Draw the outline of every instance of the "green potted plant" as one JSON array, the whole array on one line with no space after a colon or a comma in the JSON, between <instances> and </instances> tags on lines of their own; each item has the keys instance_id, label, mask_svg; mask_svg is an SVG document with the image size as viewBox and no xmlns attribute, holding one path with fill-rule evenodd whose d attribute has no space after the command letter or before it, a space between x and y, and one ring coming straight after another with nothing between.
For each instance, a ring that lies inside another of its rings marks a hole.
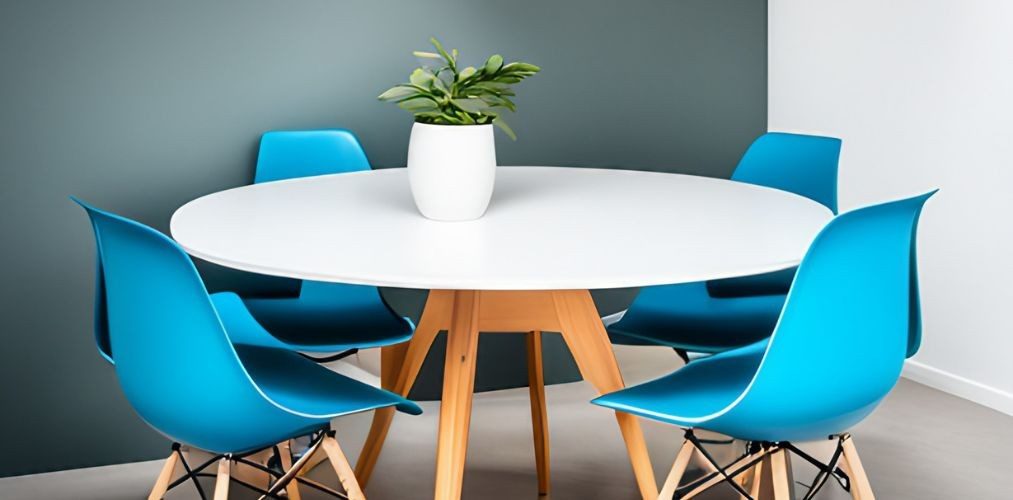
<instances>
[{"instance_id":1,"label":"green potted plant","mask_svg":"<svg viewBox=\"0 0 1013 500\"><path fill-rule=\"evenodd\" d=\"M393 102L414 115L415 119L410 138L407 164L412 194L418 209L426 218L448 221L473 220L483 215L490 201L494 186L496 162L493 126L498 127L514 140L516 135L502 119L503 113L515 111L513 85L541 70L538 66L521 62L505 63L501 55L492 55L479 67L459 65L457 49L447 52L436 38L430 38L436 52L413 52L424 63L412 72L407 83L398 84L380 95L379 100Z\"/></svg>"}]
</instances>

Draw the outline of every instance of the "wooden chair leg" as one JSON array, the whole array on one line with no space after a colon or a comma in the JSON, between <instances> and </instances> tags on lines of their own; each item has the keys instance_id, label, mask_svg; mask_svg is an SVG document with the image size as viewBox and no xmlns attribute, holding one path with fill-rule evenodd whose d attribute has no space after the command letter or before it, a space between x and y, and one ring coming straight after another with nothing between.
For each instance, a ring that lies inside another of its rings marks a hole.
<instances>
[{"instance_id":1,"label":"wooden chair leg","mask_svg":"<svg viewBox=\"0 0 1013 500\"><path fill-rule=\"evenodd\" d=\"M788 466L789 455L783 450L777 450L772 455L770 462L774 492L774 500L792 500L792 486L788 472Z\"/></svg>"},{"instance_id":2,"label":"wooden chair leg","mask_svg":"<svg viewBox=\"0 0 1013 500\"><path fill-rule=\"evenodd\" d=\"M713 472L717 472L718 470L702 453L696 452L691 457L691 461L695 466L708 473Z\"/></svg>"},{"instance_id":3,"label":"wooden chair leg","mask_svg":"<svg viewBox=\"0 0 1013 500\"><path fill-rule=\"evenodd\" d=\"M539 495L548 495L550 487L550 453L547 408L545 393L541 331L534 331L526 334L527 346L527 357L529 392L530 399L535 458L536 463Z\"/></svg>"},{"instance_id":4,"label":"wooden chair leg","mask_svg":"<svg viewBox=\"0 0 1013 500\"><path fill-rule=\"evenodd\" d=\"M334 437L328 435L323 438L322 446L338 478L338 480L345 492L349 500L364 500L365 498L363 493L351 467L341 449L337 441Z\"/></svg>"},{"instance_id":5,"label":"wooden chair leg","mask_svg":"<svg viewBox=\"0 0 1013 500\"><path fill-rule=\"evenodd\" d=\"M179 462L179 453L174 449L170 456L166 460L153 488L148 496L148 500L159 500L164 496L173 477L176 468Z\"/></svg>"},{"instance_id":6,"label":"wooden chair leg","mask_svg":"<svg viewBox=\"0 0 1013 500\"><path fill-rule=\"evenodd\" d=\"M291 440L283 442L279 446L279 457L283 470L287 472L291 470L293 465L292 463ZM298 481L294 480L284 487L290 500L301 500L301 494L298 487Z\"/></svg>"},{"instance_id":7,"label":"wooden chair leg","mask_svg":"<svg viewBox=\"0 0 1013 500\"><path fill-rule=\"evenodd\" d=\"M306 461L306 465L302 468L301 468L297 474L299 476L304 476L311 471L321 463L326 460L326 454L319 450L311 454L310 458Z\"/></svg>"},{"instance_id":8,"label":"wooden chair leg","mask_svg":"<svg viewBox=\"0 0 1013 500\"><path fill-rule=\"evenodd\" d=\"M692 456L695 452L695 448L689 440L686 440L677 455L676 459L659 495L659 500L663 499L666 500L673 498L675 493L679 486Z\"/></svg>"},{"instance_id":9,"label":"wooden chair leg","mask_svg":"<svg viewBox=\"0 0 1013 500\"><path fill-rule=\"evenodd\" d=\"M227 500L229 495L230 475L231 458L227 456L219 460L218 466L217 475L213 500Z\"/></svg>"},{"instance_id":10,"label":"wooden chair leg","mask_svg":"<svg viewBox=\"0 0 1013 500\"><path fill-rule=\"evenodd\" d=\"M735 482L746 491L748 492L751 486L751 483L755 469L755 465L753 468L745 472L734 478ZM745 500L747 497L743 494L740 493L739 496L740 500Z\"/></svg>"},{"instance_id":11,"label":"wooden chair leg","mask_svg":"<svg viewBox=\"0 0 1013 500\"><path fill-rule=\"evenodd\" d=\"M381 386L403 396L407 396L438 333L447 322L453 302L453 292L445 290L431 290L422 316L403 354L391 349L381 349ZM361 486L365 488L375 467L394 416L395 410L392 406L375 410L372 424L357 461L355 471Z\"/></svg>"},{"instance_id":12,"label":"wooden chair leg","mask_svg":"<svg viewBox=\"0 0 1013 500\"><path fill-rule=\"evenodd\" d=\"M272 481L271 475L256 468L239 462L232 462L230 469L230 477L235 480L243 481L255 486L266 489L269 488ZM259 464L266 465L273 453L270 449L244 457L245 459Z\"/></svg>"},{"instance_id":13,"label":"wooden chair leg","mask_svg":"<svg viewBox=\"0 0 1013 500\"><path fill-rule=\"evenodd\" d=\"M851 485L852 495L854 499L867 500L874 500L875 498L872 488L853 442L852 437L849 435L844 438L842 445L843 447L844 462L847 466L846 471L851 479Z\"/></svg>"},{"instance_id":14,"label":"wooden chair leg","mask_svg":"<svg viewBox=\"0 0 1013 500\"><path fill-rule=\"evenodd\" d=\"M751 498L758 499L760 496L764 474L764 464L770 462L766 458L755 465L754 469L751 472L751 481L749 490Z\"/></svg>"},{"instance_id":15,"label":"wooden chair leg","mask_svg":"<svg viewBox=\"0 0 1013 500\"><path fill-rule=\"evenodd\" d=\"M853 479L854 475L851 470L846 460L842 457L840 461L839 459L838 465L852 481L850 492L853 500L861 500L861 496L859 491L854 485Z\"/></svg>"}]
</instances>

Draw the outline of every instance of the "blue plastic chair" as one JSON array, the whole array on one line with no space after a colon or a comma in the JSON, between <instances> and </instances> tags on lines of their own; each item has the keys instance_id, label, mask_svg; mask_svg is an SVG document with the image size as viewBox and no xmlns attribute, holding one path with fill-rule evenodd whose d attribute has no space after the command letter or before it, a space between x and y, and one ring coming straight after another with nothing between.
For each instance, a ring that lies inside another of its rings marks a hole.
<instances>
[{"instance_id":1,"label":"blue plastic chair","mask_svg":"<svg viewBox=\"0 0 1013 500\"><path fill-rule=\"evenodd\" d=\"M78 202L90 215L97 242L110 352L120 384L129 402L146 423L176 442L150 498L159 498L172 487L192 479L203 499L205 495L197 479L210 464L219 463L217 488L228 488L230 463L240 462L273 474L276 480L268 491L244 483L262 494L276 495L284 488L294 488L293 479L337 496L337 491L295 476L317 448L324 448L346 491L362 496L330 428L330 419L352 413L393 406L406 413L419 414L422 410L411 401L335 373L288 350L238 344L204 286L191 260L172 240L147 226ZM313 434L311 450L283 473L272 472L245 457L295 437ZM178 442L218 454L214 459L194 468L185 463ZM170 483L175 465L182 459L188 473Z\"/></svg>"},{"instance_id":2,"label":"blue plastic chair","mask_svg":"<svg viewBox=\"0 0 1013 500\"><path fill-rule=\"evenodd\" d=\"M105 282L102 264L101 246L96 238L96 255L93 321L93 333L96 345L100 355L110 364L114 364L112 356L111 343L109 335L107 306ZM74 201L84 207L84 203L76 198L70 197ZM97 238L97 228L92 221L92 226Z\"/></svg>"},{"instance_id":3,"label":"blue plastic chair","mask_svg":"<svg viewBox=\"0 0 1013 500\"><path fill-rule=\"evenodd\" d=\"M348 354L359 348L379 347L404 342L411 337L414 327L410 320L398 316L385 302L376 287L323 282L303 281L297 298L243 298L244 305L275 339L263 339L270 346L275 340L289 348L303 352L340 353L335 356L314 359L320 361L330 361ZM370 165L359 142L349 130L268 131L262 136L255 176L255 183L275 181L311 176L370 170ZM242 306L229 297L229 308Z\"/></svg>"},{"instance_id":4,"label":"blue plastic chair","mask_svg":"<svg viewBox=\"0 0 1013 500\"><path fill-rule=\"evenodd\" d=\"M783 271L739 278L644 288L626 312L604 318L612 343L630 345L656 345L672 347L688 363L687 352L713 353L747 345L771 335L795 271L793 267ZM835 138L772 132L759 137L748 149L733 173L732 180L785 190L810 198L837 212L837 175L841 141Z\"/></svg>"},{"instance_id":5,"label":"blue plastic chair","mask_svg":"<svg viewBox=\"0 0 1013 500\"><path fill-rule=\"evenodd\" d=\"M695 361L668 376L597 398L595 404L687 428L687 440L662 496L702 488L750 470L760 460L784 460L787 453L797 453L821 470L814 483L816 490L831 476L843 481L850 474L850 484L864 499L873 497L847 430L867 417L896 384L906 357L918 348L913 339L920 321L911 299L917 296L915 243L917 223L924 203L934 193L859 209L834 218L814 240L797 273L771 339ZM697 449L709 457L691 431L696 427L751 442L748 451L735 463L683 488L677 488L687 460ZM822 464L790 444L794 441L825 439L829 436L839 442L830 464ZM842 472L836 465L842 454L850 472Z\"/></svg>"}]
</instances>

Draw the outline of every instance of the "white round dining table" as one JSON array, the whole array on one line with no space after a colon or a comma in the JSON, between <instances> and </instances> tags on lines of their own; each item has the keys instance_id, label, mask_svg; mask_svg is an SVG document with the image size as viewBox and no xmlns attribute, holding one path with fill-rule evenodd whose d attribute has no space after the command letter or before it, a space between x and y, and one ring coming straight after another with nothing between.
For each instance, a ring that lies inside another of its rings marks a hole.
<instances>
[{"instance_id":1,"label":"white round dining table","mask_svg":"<svg viewBox=\"0 0 1013 500\"><path fill-rule=\"evenodd\" d=\"M814 236L832 217L831 211L815 201L784 191L716 178L627 170L520 166L498 168L494 197L484 217L468 222L437 222L423 218L414 207L405 168L388 169L285 180L230 189L193 200L175 211L170 224L172 236L190 255L232 268L283 277L367 285L430 289L425 308L411 341L381 349L381 385L392 391L407 395L439 330L448 332L436 465L436 499L460 498L471 406L479 332L526 332L539 492L549 493L548 435L541 362L541 331L561 332L585 380L603 394L624 388L622 377L589 290L671 284L756 274L797 266ZM632 415L616 413L642 497L656 499L658 491L640 425ZM356 467L356 475L364 488L379 456L394 410L378 410Z\"/></svg>"}]
</instances>

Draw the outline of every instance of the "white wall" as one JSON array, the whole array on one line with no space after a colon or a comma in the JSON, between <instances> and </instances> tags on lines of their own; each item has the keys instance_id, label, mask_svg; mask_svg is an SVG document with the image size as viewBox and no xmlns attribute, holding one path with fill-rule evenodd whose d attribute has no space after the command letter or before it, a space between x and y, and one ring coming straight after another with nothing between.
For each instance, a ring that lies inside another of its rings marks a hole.
<instances>
[{"instance_id":1,"label":"white wall","mask_svg":"<svg viewBox=\"0 0 1013 500\"><path fill-rule=\"evenodd\" d=\"M1013 414L1013 82L1013 2L1002 0L769 0L769 129L819 132L843 138L840 183L841 210L940 188L923 213L919 242L924 324L924 346L905 371L908 377Z\"/></svg>"}]
</instances>

